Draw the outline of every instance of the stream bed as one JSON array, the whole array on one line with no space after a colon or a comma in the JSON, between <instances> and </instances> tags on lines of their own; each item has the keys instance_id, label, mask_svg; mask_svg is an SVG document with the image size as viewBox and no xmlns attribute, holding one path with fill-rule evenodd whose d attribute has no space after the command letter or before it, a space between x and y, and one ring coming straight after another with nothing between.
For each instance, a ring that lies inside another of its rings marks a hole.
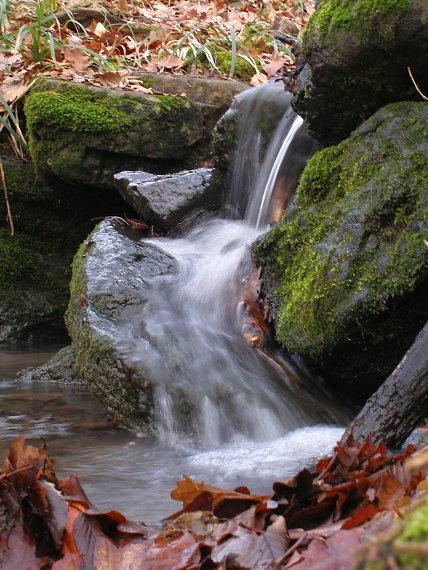
<instances>
[{"instance_id":1,"label":"stream bed","mask_svg":"<svg viewBox=\"0 0 428 570\"><path fill-rule=\"evenodd\" d=\"M343 427L324 425L299 428L275 439L255 441L239 437L221 446L208 449L191 448L188 443L175 442L174 446L163 445L132 432L115 428L110 422L100 403L92 398L83 386L16 380L16 373L24 368L44 364L61 346L0 346L0 448L2 459L6 459L12 439L21 432L25 434L27 443L39 447L46 441L49 455L55 460L55 470L60 479L76 473L91 502L101 510L118 510L132 520L154 523L180 509L182 504L170 499L170 493L183 473L205 483L232 489L245 484L253 493L270 494L275 481L288 479L304 467L313 467L319 458L328 454L343 433Z\"/></svg>"}]
</instances>

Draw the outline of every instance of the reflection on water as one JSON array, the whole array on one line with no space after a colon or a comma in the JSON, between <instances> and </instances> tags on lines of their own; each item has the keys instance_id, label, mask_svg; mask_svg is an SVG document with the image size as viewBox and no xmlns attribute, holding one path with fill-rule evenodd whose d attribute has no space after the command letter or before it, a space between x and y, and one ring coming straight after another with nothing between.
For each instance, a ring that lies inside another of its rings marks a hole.
<instances>
[{"instance_id":1,"label":"reflection on water","mask_svg":"<svg viewBox=\"0 0 428 570\"><path fill-rule=\"evenodd\" d=\"M109 422L105 412L99 403L91 398L84 387L15 380L16 373L24 367L44 364L60 347L0 347L0 452L5 459L12 439L19 433L25 433L27 443L40 447L45 437L50 456L55 460L57 475L63 479L76 472L90 500L100 509L120 511L130 519L149 523L156 522L181 508L181 504L171 500L169 494L183 473L208 483L232 489L240 485L247 485L253 493L271 494L273 481L288 479L304 466L311 467L318 458L328 454L343 432L342 427L317 426L298 429L282 437L266 442L256 442L239 438L219 448L210 450L198 450L182 447L168 449L134 433L114 428Z\"/></svg>"}]
</instances>

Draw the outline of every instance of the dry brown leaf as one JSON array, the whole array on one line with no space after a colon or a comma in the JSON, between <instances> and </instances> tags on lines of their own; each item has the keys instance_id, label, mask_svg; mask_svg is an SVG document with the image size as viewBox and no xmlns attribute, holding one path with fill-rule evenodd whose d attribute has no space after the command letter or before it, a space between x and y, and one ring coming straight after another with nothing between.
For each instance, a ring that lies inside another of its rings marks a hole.
<instances>
[{"instance_id":1,"label":"dry brown leaf","mask_svg":"<svg viewBox=\"0 0 428 570\"><path fill-rule=\"evenodd\" d=\"M277 75L284 67L290 63L290 62L289 58L284 57L280 57L273 60L269 63L263 65L263 68L269 78L270 77Z\"/></svg>"},{"instance_id":2,"label":"dry brown leaf","mask_svg":"<svg viewBox=\"0 0 428 570\"><path fill-rule=\"evenodd\" d=\"M236 560L241 566L250 569L266 568L268 563L274 563L282 558L288 548L290 543L290 539L287 532L287 528L285 520L283 516L278 516L273 523L267 529L264 533L260 535L247 551Z\"/></svg>"},{"instance_id":3,"label":"dry brown leaf","mask_svg":"<svg viewBox=\"0 0 428 570\"><path fill-rule=\"evenodd\" d=\"M261 73L257 73L259 74L255 74L251 79L250 84L253 86L257 86L265 84L268 82L268 78L265 74Z\"/></svg>"},{"instance_id":4,"label":"dry brown leaf","mask_svg":"<svg viewBox=\"0 0 428 570\"><path fill-rule=\"evenodd\" d=\"M75 70L81 72L85 70L89 66L91 62L88 56L85 55L83 51L77 48L65 48L63 51L64 59L67 63L71 65Z\"/></svg>"},{"instance_id":5,"label":"dry brown leaf","mask_svg":"<svg viewBox=\"0 0 428 570\"><path fill-rule=\"evenodd\" d=\"M122 75L118 72L106 72L98 75L97 74L97 78L103 86L114 88L115 87L123 87L123 80Z\"/></svg>"},{"instance_id":6,"label":"dry brown leaf","mask_svg":"<svg viewBox=\"0 0 428 570\"><path fill-rule=\"evenodd\" d=\"M100 22L95 20L91 20L93 21L87 29L91 32L98 37L100 37L107 32L107 30L104 25Z\"/></svg>"},{"instance_id":7,"label":"dry brown leaf","mask_svg":"<svg viewBox=\"0 0 428 570\"><path fill-rule=\"evenodd\" d=\"M0 88L1 93L6 102L12 105L24 95L28 90L28 80L25 72L15 75L7 76L4 80Z\"/></svg>"},{"instance_id":8,"label":"dry brown leaf","mask_svg":"<svg viewBox=\"0 0 428 570\"><path fill-rule=\"evenodd\" d=\"M156 60L157 67L171 69L176 69L182 67L184 63L183 59L182 61L178 56L171 56L169 57Z\"/></svg>"}]
</instances>

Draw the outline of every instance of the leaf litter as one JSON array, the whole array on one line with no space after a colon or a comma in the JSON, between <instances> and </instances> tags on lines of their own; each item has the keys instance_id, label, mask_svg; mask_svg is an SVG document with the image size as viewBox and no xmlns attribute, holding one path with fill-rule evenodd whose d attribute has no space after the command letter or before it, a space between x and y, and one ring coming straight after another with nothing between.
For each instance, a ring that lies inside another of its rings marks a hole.
<instances>
[{"instance_id":1,"label":"leaf litter","mask_svg":"<svg viewBox=\"0 0 428 570\"><path fill-rule=\"evenodd\" d=\"M199 482L185 476L171 493L172 498L182 503L183 508L154 526L132 521L117 511L102 512L92 504L74 474L64 481L57 479L45 445L38 449L26 444L22 433L13 442L0 476L0 565L2 569L55 570L172 570L187 569L274 570L290 568L294 570L349 570L371 555L374 548L389 548L389 560L395 560L391 544L391 528L409 512L426 500L428 485L428 444L417 450L410 444L403 453L392 455L383 443L375 445L370 438L362 443L356 442L351 435L336 445L332 457L320 460L314 472L304 469L291 479L273 483L273 494L268 496L254 495L244 486L232 491Z\"/></svg>"}]
</instances>

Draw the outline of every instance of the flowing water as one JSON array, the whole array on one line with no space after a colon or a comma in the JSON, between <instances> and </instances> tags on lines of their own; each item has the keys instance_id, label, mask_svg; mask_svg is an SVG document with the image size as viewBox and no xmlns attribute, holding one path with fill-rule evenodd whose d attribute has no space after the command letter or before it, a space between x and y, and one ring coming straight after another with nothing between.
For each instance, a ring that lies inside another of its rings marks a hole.
<instances>
[{"instance_id":1,"label":"flowing water","mask_svg":"<svg viewBox=\"0 0 428 570\"><path fill-rule=\"evenodd\" d=\"M142 315L135 318L145 322L145 335L137 334L139 323L130 323L119 342L128 359L138 364L139 359L148 358L147 338L156 351L151 351L154 393L158 415L159 437L154 441L111 427L100 405L89 397L84 388L13 380L17 369L48 359L48 355L33 349L0 349L1 396L0 422L3 438L1 451L5 454L12 437L23 430L34 444L41 435L47 439L50 453L56 460L59 476L65 476L76 471L90 499L100 508L115 508L134 520L156 521L180 508L169 499L169 494L182 473L207 482L229 488L245 484L254 492L269 494L274 480L285 480L305 466L311 467L319 457L326 455L340 437L348 417L341 404L333 401L319 378L313 378L300 361L272 351L268 358L244 341L241 331L245 317L245 303L239 302L242 283L252 270L249 246L279 216L292 192L305 161L314 148L313 142L305 134L301 119L292 112L286 97L281 119L269 148L263 148L258 107L267 107L270 96L285 98L282 88L268 86L256 101L244 93L241 97L250 110L250 117L244 124L227 210L232 216L205 220L184 235L156 240L157 245L177 260L177 273L159 282ZM188 403L183 411L183 394Z\"/></svg>"}]
</instances>

